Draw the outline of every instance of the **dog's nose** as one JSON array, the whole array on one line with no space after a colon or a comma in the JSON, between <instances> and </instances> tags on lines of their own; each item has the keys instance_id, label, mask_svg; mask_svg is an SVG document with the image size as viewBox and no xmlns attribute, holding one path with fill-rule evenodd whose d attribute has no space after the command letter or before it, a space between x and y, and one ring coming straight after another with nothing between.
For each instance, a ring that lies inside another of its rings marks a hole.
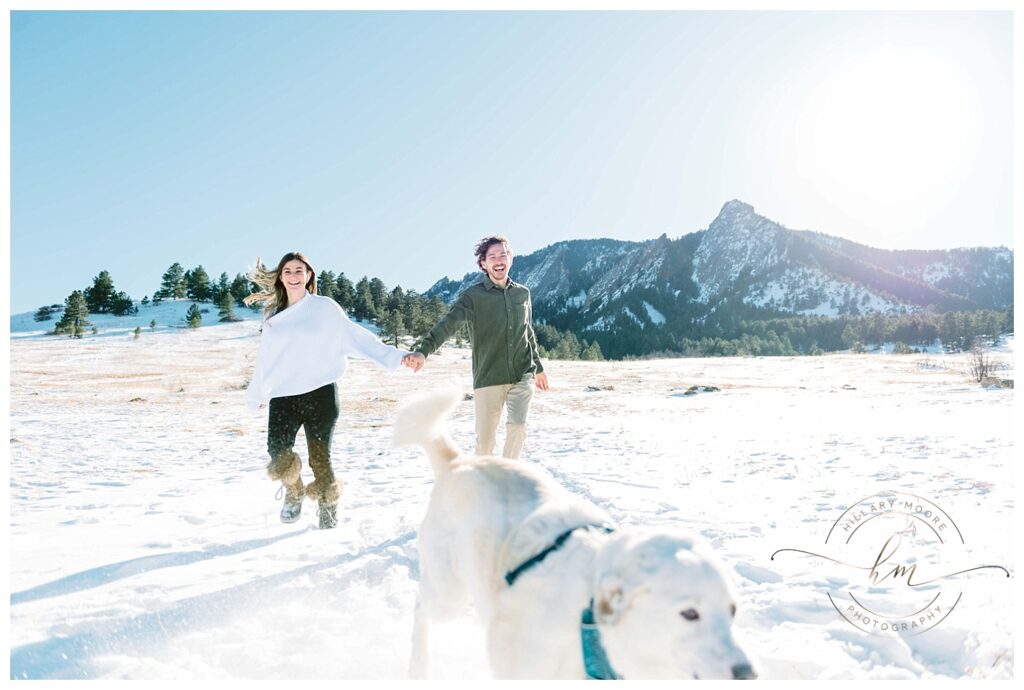
<instances>
[{"instance_id":1,"label":"dog's nose","mask_svg":"<svg viewBox=\"0 0 1024 690\"><path fill-rule=\"evenodd\" d=\"M740 680L752 680L757 678L757 674L749 663L734 664L731 668L733 679Z\"/></svg>"}]
</instances>

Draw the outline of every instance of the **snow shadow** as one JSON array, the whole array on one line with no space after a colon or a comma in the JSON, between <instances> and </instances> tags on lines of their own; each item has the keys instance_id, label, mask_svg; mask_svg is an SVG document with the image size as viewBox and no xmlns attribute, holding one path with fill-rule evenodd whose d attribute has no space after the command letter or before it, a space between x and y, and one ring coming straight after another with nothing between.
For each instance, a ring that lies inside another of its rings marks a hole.
<instances>
[{"instance_id":1,"label":"snow shadow","mask_svg":"<svg viewBox=\"0 0 1024 690\"><path fill-rule=\"evenodd\" d=\"M385 554L397 565L406 565L415 576L417 561L403 554L387 554L387 549L407 544L417 536L414 530L373 546L285 572L260 578L226 589L181 600L164 609L127 618L89 623L66 635L12 649L10 659L10 676L11 680L28 679L89 679L97 675L93 659L107 655L127 654L137 656L154 645L163 644L171 637L218 620L241 607L251 606L254 601L266 601L270 591L311 573L341 566L371 555ZM358 570L346 574L336 581L343 588L365 574Z\"/></svg>"},{"instance_id":2,"label":"snow shadow","mask_svg":"<svg viewBox=\"0 0 1024 690\"><path fill-rule=\"evenodd\" d=\"M268 546L282 540L300 536L312 528L308 528L271 538L245 541L230 545L214 545L198 551L162 554L142 557L91 569L25 590L11 594L10 600L11 606L32 601L69 594L105 585L118 580L163 568L183 566L217 557L235 555L243 552Z\"/></svg>"}]
</instances>

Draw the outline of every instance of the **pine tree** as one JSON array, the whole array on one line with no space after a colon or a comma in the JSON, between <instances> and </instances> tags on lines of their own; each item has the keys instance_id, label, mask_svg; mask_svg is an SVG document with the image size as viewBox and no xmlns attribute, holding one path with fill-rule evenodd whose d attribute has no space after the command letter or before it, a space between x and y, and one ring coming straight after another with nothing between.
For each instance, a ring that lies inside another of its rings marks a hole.
<instances>
[{"instance_id":1,"label":"pine tree","mask_svg":"<svg viewBox=\"0 0 1024 690\"><path fill-rule=\"evenodd\" d=\"M186 298L187 294L187 285L186 276L185 272L181 272L181 277L174 291L173 296L178 299L182 299Z\"/></svg>"},{"instance_id":2,"label":"pine tree","mask_svg":"<svg viewBox=\"0 0 1024 690\"><path fill-rule=\"evenodd\" d=\"M202 265L200 265L186 273L186 287L185 296L198 302L208 301L211 296L211 291L209 277Z\"/></svg>"},{"instance_id":3,"label":"pine tree","mask_svg":"<svg viewBox=\"0 0 1024 690\"><path fill-rule=\"evenodd\" d=\"M150 326L151 330L155 330L157 323L155 319L152 319L150 323Z\"/></svg>"},{"instance_id":4,"label":"pine tree","mask_svg":"<svg viewBox=\"0 0 1024 690\"><path fill-rule=\"evenodd\" d=\"M110 310L114 315L123 316L137 313L138 309L129 295L122 291L115 294L110 301Z\"/></svg>"},{"instance_id":5,"label":"pine tree","mask_svg":"<svg viewBox=\"0 0 1024 690\"><path fill-rule=\"evenodd\" d=\"M88 309L82 292L77 290L72 292L65 301L64 313L55 326L54 334L66 334L74 338L82 338L86 328L92 325L88 320Z\"/></svg>"},{"instance_id":6,"label":"pine tree","mask_svg":"<svg viewBox=\"0 0 1024 690\"><path fill-rule=\"evenodd\" d=\"M243 306L243 299L251 293L250 282L239 272L230 284L230 293L234 299L236 306Z\"/></svg>"},{"instance_id":7,"label":"pine tree","mask_svg":"<svg viewBox=\"0 0 1024 690\"><path fill-rule=\"evenodd\" d=\"M588 344L584 339L583 348L579 358L585 361L603 361L604 358L599 345L596 341Z\"/></svg>"},{"instance_id":8,"label":"pine tree","mask_svg":"<svg viewBox=\"0 0 1024 690\"><path fill-rule=\"evenodd\" d=\"M317 280L317 292L322 296L333 299L336 285L334 273L330 271L321 271Z\"/></svg>"},{"instance_id":9,"label":"pine tree","mask_svg":"<svg viewBox=\"0 0 1024 690\"><path fill-rule=\"evenodd\" d=\"M238 320L234 314L234 301L230 292L223 292L218 301L219 314L221 322L233 322Z\"/></svg>"},{"instance_id":10,"label":"pine tree","mask_svg":"<svg viewBox=\"0 0 1024 690\"><path fill-rule=\"evenodd\" d=\"M545 323L539 323L534 325L534 332L539 346L547 351L553 350L556 346L559 340L559 332L552 326Z\"/></svg>"},{"instance_id":11,"label":"pine tree","mask_svg":"<svg viewBox=\"0 0 1024 690\"><path fill-rule=\"evenodd\" d=\"M180 263L174 262L162 276L161 285L160 289L154 293L154 301L175 298L181 298L185 297L185 272Z\"/></svg>"},{"instance_id":12,"label":"pine tree","mask_svg":"<svg viewBox=\"0 0 1024 690\"><path fill-rule=\"evenodd\" d=\"M364 276L355 286L355 297L352 310L354 317L358 320L371 320L376 317L377 308L370 290L368 277Z\"/></svg>"},{"instance_id":13,"label":"pine tree","mask_svg":"<svg viewBox=\"0 0 1024 690\"><path fill-rule=\"evenodd\" d=\"M384 303L384 311L390 316L391 311L401 311L403 307L404 293L400 286L396 286L387 296Z\"/></svg>"},{"instance_id":14,"label":"pine tree","mask_svg":"<svg viewBox=\"0 0 1024 690\"><path fill-rule=\"evenodd\" d=\"M335 282L334 297L335 301L346 311L351 311L354 309L356 293L355 289L351 281L346 277L344 273L339 273Z\"/></svg>"},{"instance_id":15,"label":"pine tree","mask_svg":"<svg viewBox=\"0 0 1024 690\"><path fill-rule=\"evenodd\" d=\"M391 339L391 343L397 348L399 344L399 337L405 333L405 327L403 323L402 312L398 309L392 309L389 313L383 325L382 334L387 338Z\"/></svg>"},{"instance_id":16,"label":"pine tree","mask_svg":"<svg viewBox=\"0 0 1024 690\"><path fill-rule=\"evenodd\" d=\"M188 310L185 317L189 327L194 329L200 327L202 322L202 317L198 305L194 302Z\"/></svg>"},{"instance_id":17,"label":"pine tree","mask_svg":"<svg viewBox=\"0 0 1024 690\"><path fill-rule=\"evenodd\" d=\"M141 334L141 326L137 326L134 330L133 332L134 336L133 339L136 340L140 338Z\"/></svg>"},{"instance_id":18,"label":"pine tree","mask_svg":"<svg viewBox=\"0 0 1024 690\"><path fill-rule=\"evenodd\" d=\"M230 292L230 278L226 272L222 272L216 283L211 286L210 298L213 303L219 304L222 294Z\"/></svg>"},{"instance_id":19,"label":"pine tree","mask_svg":"<svg viewBox=\"0 0 1024 690\"><path fill-rule=\"evenodd\" d=\"M861 331L866 328L865 322L861 319L859 327L848 323L841 333L840 339L839 348L846 348L851 350L855 353L865 353L865 347L866 337Z\"/></svg>"},{"instance_id":20,"label":"pine tree","mask_svg":"<svg viewBox=\"0 0 1024 690\"><path fill-rule=\"evenodd\" d=\"M418 327L410 327L416 337L421 338L427 334L449 311L448 306L440 297L436 296L428 300L425 298L421 301L420 308L421 315Z\"/></svg>"},{"instance_id":21,"label":"pine tree","mask_svg":"<svg viewBox=\"0 0 1024 690\"><path fill-rule=\"evenodd\" d=\"M370 280L369 285L370 292L372 296L375 307L378 312L385 313L387 294L388 292L384 283L381 279L376 277Z\"/></svg>"},{"instance_id":22,"label":"pine tree","mask_svg":"<svg viewBox=\"0 0 1024 690\"><path fill-rule=\"evenodd\" d=\"M50 320L53 318L53 309L49 306L41 306L34 315L34 320L38 322Z\"/></svg>"},{"instance_id":23,"label":"pine tree","mask_svg":"<svg viewBox=\"0 0 1024 690\"><path fill-rule=\"evenodd\" d=\"M408 290L405 295L403 301L402 313L405 326L409 333L418 338L423 336L433 324L427 325L423 316L423 311L421 303L422 299L414 290ZM423 330L425 326L427 330Z\"/></svg>"},{"instance_id":24,"label":"pine tree","mask_svg":"<svg viewBox=\"0 0 1024 690\"><path fill-rule=\"evenodd\" d=\"M115 295L115 291L112 279L108 271L102 270L93 280L93 285L85 290L83 296L90 313L107 313L111 311L111 303Z\"/></svg>"},{"instance_id":25,"label":"pine tree","mask_svg":"<svg viewBox=\"0 0 1024 690\"><path fill-rule=\"evenodd\" d=\"M560 339L557 345L553 350L550 355L552 359L575 360L579 358L581 347L574 333L570 332L560 333Z\"/></svg>"}]
</instances>

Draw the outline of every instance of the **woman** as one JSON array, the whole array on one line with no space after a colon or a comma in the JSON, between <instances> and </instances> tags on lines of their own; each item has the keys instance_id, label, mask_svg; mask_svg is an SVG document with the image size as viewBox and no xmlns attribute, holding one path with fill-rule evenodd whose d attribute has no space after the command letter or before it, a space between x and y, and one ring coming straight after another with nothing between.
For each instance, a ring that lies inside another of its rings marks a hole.
<instances>
[{"instance_id":1,"label":"woman","mask_svg":"<svg viewBox=\"0 0 1024 690\"><path fill-rule=\"evenodd\" d=\"M320 529L330 529L337 525L337 505L341 490L330 461L331 438L339 414L336 382L344 374L349 356L368 359L389 370L397 369L409 353L381 343L372 333L350 321L335 300L316 294L316 273L308 260L301 252L290 252L282 257L274 271L267 271L259 260L248 277L263 290L244 299L245 303L265 302L264 320L256 367L246 394L246 402L252 409L261 409L269 403L267 448L271 459L267 468L271 479L281 481L286 492L280 520L288 524L299 519L304 495L318 502ZM304 427L314 481L305 488L300 476L301 462L293 447L299 427Z\"/></svg>"}]
</instances>

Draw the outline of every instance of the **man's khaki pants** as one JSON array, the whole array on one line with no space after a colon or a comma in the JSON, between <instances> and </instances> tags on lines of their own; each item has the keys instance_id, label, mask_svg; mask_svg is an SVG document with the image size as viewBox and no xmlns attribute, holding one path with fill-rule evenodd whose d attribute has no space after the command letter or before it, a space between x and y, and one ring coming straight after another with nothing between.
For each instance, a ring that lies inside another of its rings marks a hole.
<instances>
[{"instance_id":1,"label":"man's khaki pants","mask_svg":"<svg viewBox=\"0 0 1024 690\"><path fill-rule=\"evenodd\" d=\"M480 388L474 390L476 418L476 455L493 455L497 431L503 406L507 405L507 419L505 443L502 455L507 458L515 459L519 457L526 437L526 419L533 392L533 376L529 375L515 385L499 385Z\"/></svg>"}]
</instances>

